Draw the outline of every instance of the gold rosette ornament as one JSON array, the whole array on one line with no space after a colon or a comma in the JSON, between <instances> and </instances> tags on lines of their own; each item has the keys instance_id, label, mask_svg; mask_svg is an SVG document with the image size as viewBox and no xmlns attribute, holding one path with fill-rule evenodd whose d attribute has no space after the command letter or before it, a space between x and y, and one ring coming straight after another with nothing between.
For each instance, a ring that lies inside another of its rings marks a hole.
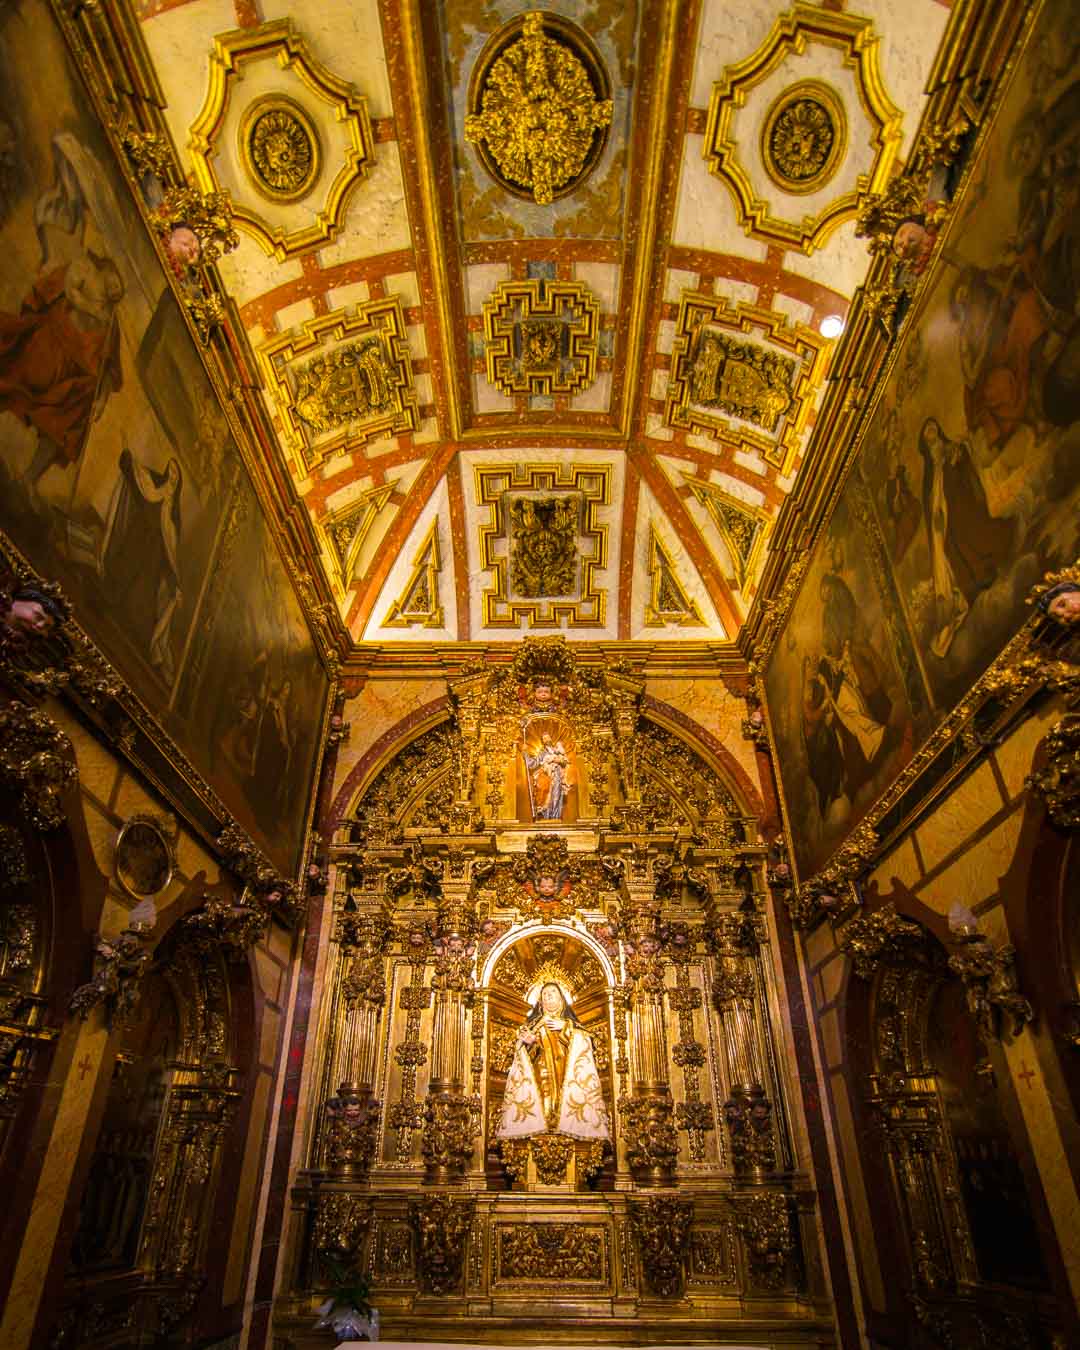
<instances>
[{"instance_id":1,"label":"gold rosette ornament","mask_svg":"<svg viewBox=\"0 0 1080 1350\"><path fill-rule=\"evenodd\" d=\"M603 142L603 133L612 121L613 107L611 99L597 97L597 86L603 82L603 68L581 43L580 52L571 48L569 25L561 41L545 33L542 14L532 12L524 17L521 37L496 52L488 65L482 57L473 81L471 105L480 111L465 117L465 139L478 147L487 167L504 186L545 206L572 188L596 161Z\"/></svg>"}]
</instances>

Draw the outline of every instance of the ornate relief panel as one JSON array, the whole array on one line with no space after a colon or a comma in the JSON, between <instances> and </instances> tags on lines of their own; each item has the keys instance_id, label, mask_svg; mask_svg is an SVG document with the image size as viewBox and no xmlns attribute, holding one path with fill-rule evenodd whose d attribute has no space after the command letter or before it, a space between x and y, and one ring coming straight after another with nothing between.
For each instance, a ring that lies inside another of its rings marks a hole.
<instances>
[{"instance_id":1,"label":"ornate relief panel","mask_svg":"<svg viewBox=\"0 0 1080 1350\"><path fill-rule=\"evenodd\" d=\"M501 283L483 308L486 374L488 381L506 395L525 394L573 394L588 388L596 378L598 348L599 306L587 287L577 282L525 279Z\"/></svg>"},{"instance_id":2,"label":"ornate relief panel","mask_svg":"<svg viewBox=\"0 0 1080 1350\"><path fill-rule=\"evenodd\" d=\"M654 525L649 523L649 560L650 594L645 606L645 627L664 627L670 624L685 626L699 626L706 623L697 602L690 596L677 573L672 556Z\"/></svg>"},{"instance_id":3,"label":"ornate relief panel","mask_svg":"<svg viewBox=\"0 0 1080 1350\"><path fill-rule=\"evenodd\" d=\"M210 59L209 84L203 107L191 128L189 145L198 186L205 191L227 191L231 196L237 226L253 236L265 252L281 260L336 237L343 224L349 195L367 172L374 158L374 141L366 100L315 60L289 19L225 33L215 39Z\"/></svg>"},{"instance_id":4,"label":"ornate relief panel","mask_svg":"<svg viewBox=\"0 0 1080 1350\"><path fill-rule=\"evenodd\" d=\"M530 1223L496 1224L493 1230L495 1249L494 1282L547 1283L554 1280L564 1283L608 1283L610 1263L610 1229L605 1225L588 1225L580 1223Z\"/></svg>"},{"instance_id":5,"label":"ornate relief panel","mask_svg":"<svg viewBox=\"0 0 1080 1350\"><path fill-rule=\"evenodd\" d=\"M815 390L825 372L825 340L808 329L789 325L782 315L744 305L729 309L723 297L684 291L679 307L664 420L672 427L709 434L759 454L783 473L790 472L797 454Z\"/></svg>"},{"instance_id":6,"label":"ornate relief panel","mask_svg":"<svg viewBox=\"0 0 1080 1350\"><path fill-rule=\"evenodd\" d=\"M268 388L273 392L281 419L282 444L297 458L300 471L305 475L346 446L417 429L419 414L408 350L405 321L398 296L373 301L309 320L299 329L272 340L259 348L258 357Z\"/></svg>"},{"instance_id":7,"label":"ornate relief panel","mask_svg":"<svg viewBox=\"0 0 1080 1350\"><path fill-rule=\"evenodd\" d=\"M598 520L599 509L611 503L611 466L562 462L557 464L507 464L475 466L475 489L478 506L488 508L488 522L479 526L479 555L482 569L494 573L494 583L482 593L482 621L485 626L518 628L524 620L527 627L556 627L565 621L572 627L604 626L607 594L597 583L596 572L608 565L608 526Z\"/></svg>"},{"instance_id":8,"label":"ornate relief panel","mask_svg":"<svg viewBox=\"0 0 1080 1350\"><path fill-rule=\"evenodd\" d=\"M745 591L749 579L756 574L771 520L766 512L732 495L713 483L684 473L680 476L696 501L700 503L717 529L728 551L733 567L733 580L740 590Z\"/></svg>"},{"instance_id":9,"label":"ornate relief panel","mask_svg":"<svg viewBox=\"0 0 1080 1350\"><path fill-rule=\"evenodd\" d=\"M878 40L869 19L798 5L778 18L764 43L746 59L727 68L713 86L705 137L704 155L710 172L724 181L732 193L739 221L746 233L786 247L798 247L808 254L820 247L839 224L854 217L861 193L880 190L890 172L900 144L902 115L886 93L878 62Z\"/></svg>"},{"instance_id":10,"label":"ornate relief panel","mask_svg":"<svg viewBox=\"0 0 1080 1350\"><path fill-rule=\"evenodd\" d=\"M352 579L365 542L378 515L386 506L395 488L396 480L392 479L363 492L352 502L330 513L319 522L334 568L332 578L343 593L347 589Z\"/></svg>"}]
</instances>

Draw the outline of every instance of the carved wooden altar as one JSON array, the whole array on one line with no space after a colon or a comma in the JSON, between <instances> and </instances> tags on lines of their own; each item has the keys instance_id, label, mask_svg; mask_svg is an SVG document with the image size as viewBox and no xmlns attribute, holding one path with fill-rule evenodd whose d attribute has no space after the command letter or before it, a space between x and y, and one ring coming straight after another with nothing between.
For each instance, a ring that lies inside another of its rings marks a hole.
<instances>
[{"instance_id":1,"label":"carved wooden altar","mask_svg":"<svg viewBox=\"0 0 1080 1350\"><path fill-rule=\"evenodd\" d=\"M506 1317L545 1327L562 1322L577 1339L605 1337L628 1325L721 1342L783 1327L785 1340L821 1344L830 1335L812 1192L794 1134L765 898L764 859L757 828L705 751L645 707L642 684L621 664L581 665L563 640L526 640L509 665L480 666L450 681L445 717L402 746L364 788L334 842L333 926L320 1021L321 1057L311 1108L307 1163L293 1192L285 1284L275 1315L282 1334L303 1345L316 1307L342 1265L367 1274L386 1334L506 1339ZM547 980L560 984L590 1037L614 1138L586 1141L553 1130L522 1140L495 1138L507 1075L529 994ZM535 747L558 745L562 817L543 814L553 789Z\"/></svg>"}]
</instances>

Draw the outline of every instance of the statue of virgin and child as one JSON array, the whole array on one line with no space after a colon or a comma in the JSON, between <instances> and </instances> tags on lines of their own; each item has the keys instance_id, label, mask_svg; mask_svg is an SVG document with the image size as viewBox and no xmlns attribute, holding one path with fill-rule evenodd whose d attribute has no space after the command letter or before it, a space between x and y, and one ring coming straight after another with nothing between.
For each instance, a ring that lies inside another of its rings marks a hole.
<instances>
[{"instance_id":1,"label":"statue of virgin and child","mask_svg":"<svg viewBox=\"0 0 1080 1350\"><path fill-rule=\"evenodd\" d=\"M597 1067L592 1037L582 1026L565 992L557 982L547 982L540 988L539 997L519 1029L505 1089L501 1116L495 1133L497 1138L520 1139L547 1132L558 1133L584 1140L610 1140L610 1125Z\"/></svg>"}]
</instances>

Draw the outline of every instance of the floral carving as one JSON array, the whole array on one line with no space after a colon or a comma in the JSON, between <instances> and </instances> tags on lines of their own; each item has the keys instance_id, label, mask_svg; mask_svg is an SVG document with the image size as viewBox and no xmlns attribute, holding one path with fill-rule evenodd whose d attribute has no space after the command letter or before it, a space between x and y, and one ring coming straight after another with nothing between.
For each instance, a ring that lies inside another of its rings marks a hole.
<instances>
[{"instance_id":1,"label":"floral carving","mask_svg":"<svg viewBox=\"0 0 1080 1350\"><path fill-rule=\"evenodd\" d=\"M419 1239L418 1263L420 1279L425 1291L437 1295L449 1294L461 1284L466 1244L475 1213L475 1202L472 1198L432 1195L410 1202L410 1221Z\"/></svg>"},{"instance_id":2,"label":"floral carving","mask_svg":"<svg viewBox=\"0 0 1080 1350\"><path fill-rule=\"evenodd\" d=\"M17 700L0 709L0 777L17 795L22 812L36 829L45 830L56 828L65 820L62 795L77 779L78 774L70 741L55 723L45 714Z\"/></svg>"},{"instance_id":3,"label":"floral carving","mask_svg":"<svg viewBox=\"0 0 1080 1350\"><path fill-rule=\"evenodd\" d=\"M653 1198L646 1201L630 1201L631 1226L641 1254L641 1262L647 1285L656 1294L662 1297L672 1297L681 1293L684 1276L684 1256L693 1215L692 1202L671 1199Z\"/></svg>"}]
</instances>

